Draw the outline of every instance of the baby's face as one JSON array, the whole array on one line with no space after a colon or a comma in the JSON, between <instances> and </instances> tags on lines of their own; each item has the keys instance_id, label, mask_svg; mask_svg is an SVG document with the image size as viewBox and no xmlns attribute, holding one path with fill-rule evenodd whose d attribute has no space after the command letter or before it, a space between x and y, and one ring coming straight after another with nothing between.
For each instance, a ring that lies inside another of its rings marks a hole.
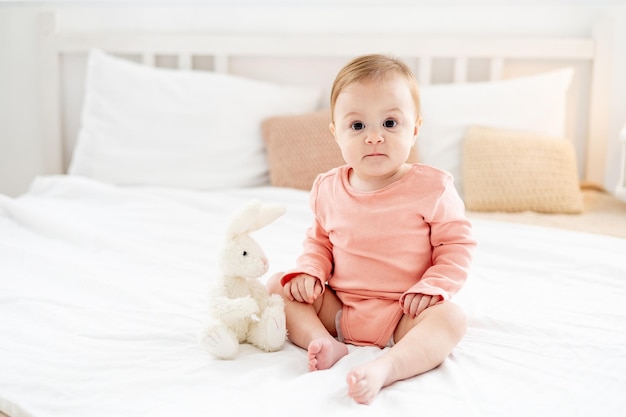
<instances>
[{"instance_id":1,"label":"baby's face","mask_svg":"<svg viewBox=\"0 0 626 417\"><path fill-rule=\"evenodd\" d=\"M344 159L358 177L363 180L376 180L395 175L406 161L414 144L419 126L416 107L406 80L398 75L381 81L369 81L353 83L344 89L337 97L334 112L334 122L331 129L340 148Z\"/></svg>"}]
</instances>

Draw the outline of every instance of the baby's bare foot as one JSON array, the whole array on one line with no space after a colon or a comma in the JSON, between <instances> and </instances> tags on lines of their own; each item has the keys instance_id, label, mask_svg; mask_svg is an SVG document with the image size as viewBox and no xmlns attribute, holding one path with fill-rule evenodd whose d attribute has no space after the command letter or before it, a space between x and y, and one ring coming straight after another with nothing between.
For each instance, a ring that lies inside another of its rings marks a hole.
<instances>
[{"instance_id":1,"label":"baby's bare foot","mask_svg":"<svg viewBox=\"0 0 626 417\"><path fill-rule=\"evenodd\" d=\"M322 370L328 369L344 356L348 354L348 349L346 345L334 339L318 338L310 342L308 346L308 358L309 362L308 367L309 371Z\"/></svg>"},{"instance_id":2,"label":"baby's bare foot","mask_svg":"<svg viewBox=\"0 0 626 417\"><path fill-rule=\"evenodd\" d=\"M346 379L348 386L348 395L357 402L363 404L370 404L385 385L390 375L390 368L384 361L373 361L354 368L349 372Z\"/></svg>"}]
</instances>

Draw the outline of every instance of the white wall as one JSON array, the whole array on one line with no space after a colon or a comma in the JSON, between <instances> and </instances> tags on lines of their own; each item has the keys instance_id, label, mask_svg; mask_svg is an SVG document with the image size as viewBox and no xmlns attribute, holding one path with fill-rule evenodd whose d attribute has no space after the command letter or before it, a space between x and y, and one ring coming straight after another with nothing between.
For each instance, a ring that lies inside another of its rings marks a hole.
<instances>
[{"instance_id":1,"label":"white wall","mask_svg":"<svg viewBox=\"0 0 626 417\"><path fill-rule=\"evenodd\" d=\"M57 10L61 31L130 30L137 31L162 31L217 32L314 33L324 32L345 33L415 33L524 34L530 30L547 35L588 36L594 21L604 15L614 18L616 31L611 112L610 140L605 187L613 191L618 178L618 131L626 121L626 17L626 5L600 6L480 6L458 5L436 6L406 6L410 1L384 0L384 6L375 6L373 0L355 8L356 0L337 0L316 5L314 0L293 1L289 7L283 2L265 3L261 0L245 5L207 5L208 1L174 6L174 1L150 5L137 1L132 5L95 3L82 5L74 3L24 3L0 4L0 193L17 195L25 191L33 177L43 173L41 139L38 108L39 96L38 76L37 13L43 10Z\"/></svg>"}]
</instances>

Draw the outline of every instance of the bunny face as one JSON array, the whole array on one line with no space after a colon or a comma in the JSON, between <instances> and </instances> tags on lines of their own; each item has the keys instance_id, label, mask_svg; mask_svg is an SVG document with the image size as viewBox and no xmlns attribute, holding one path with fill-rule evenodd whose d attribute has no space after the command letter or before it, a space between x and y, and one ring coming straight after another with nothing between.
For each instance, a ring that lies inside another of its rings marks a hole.
<instances>
[{"instance_id":1,"label":"bunny face","mask_svg":"<svg viewBox=\"0 0 626 417\"><path fill-rule=\"evenodd\" d=\"M247 234L242 234L229 239L225 244L220 261L223 273L227 276L237 276L247 278L257 278L266 273L269 267L267 259L263 251L257 242Z\"/></svg>"}]
</instances>

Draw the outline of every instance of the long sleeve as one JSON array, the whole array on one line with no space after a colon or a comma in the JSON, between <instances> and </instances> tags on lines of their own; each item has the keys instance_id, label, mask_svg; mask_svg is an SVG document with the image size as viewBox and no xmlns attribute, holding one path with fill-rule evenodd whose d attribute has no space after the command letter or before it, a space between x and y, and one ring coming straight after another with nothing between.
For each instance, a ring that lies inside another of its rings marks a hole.
<instances>
[{"instance_id":1,"label":"long sleeve","mask_svg":"<svg viewBox=\"0 0 626 417\"><path fill-rule=\"evenodd\" d=\"M307 229L306 236L304 241L302 254L298 257L295 268L285 273L281 278L281 284L284 285L292 278L297 275L303 273L316 277L324 284L331 274L333 267L333 262L332 245L330 241L328 233L322 225L317 215L315 215L314 223ZM310 195L310 207L314 214L317 212L316 207L318 201L320 177L315 180Z\"/></svg>"},{"instance_id":2,"label":"long sleeve","mask_svg":"<svg viewBox=\"0 0 626 417\"><path fill-rule=\"evenodd\" d=\"M432 264L424 273L419 281L404 293L418 293L441 296L443 300L448 300L461 289L467 278L476 242L473 237L470 223L465 216L463 203L452 184L452 180L450 176L446 181L441 194L433 206L432 212L425 217L425 221L430 224L430 238L432 249Z\"/></svg>"}]
</instances>

